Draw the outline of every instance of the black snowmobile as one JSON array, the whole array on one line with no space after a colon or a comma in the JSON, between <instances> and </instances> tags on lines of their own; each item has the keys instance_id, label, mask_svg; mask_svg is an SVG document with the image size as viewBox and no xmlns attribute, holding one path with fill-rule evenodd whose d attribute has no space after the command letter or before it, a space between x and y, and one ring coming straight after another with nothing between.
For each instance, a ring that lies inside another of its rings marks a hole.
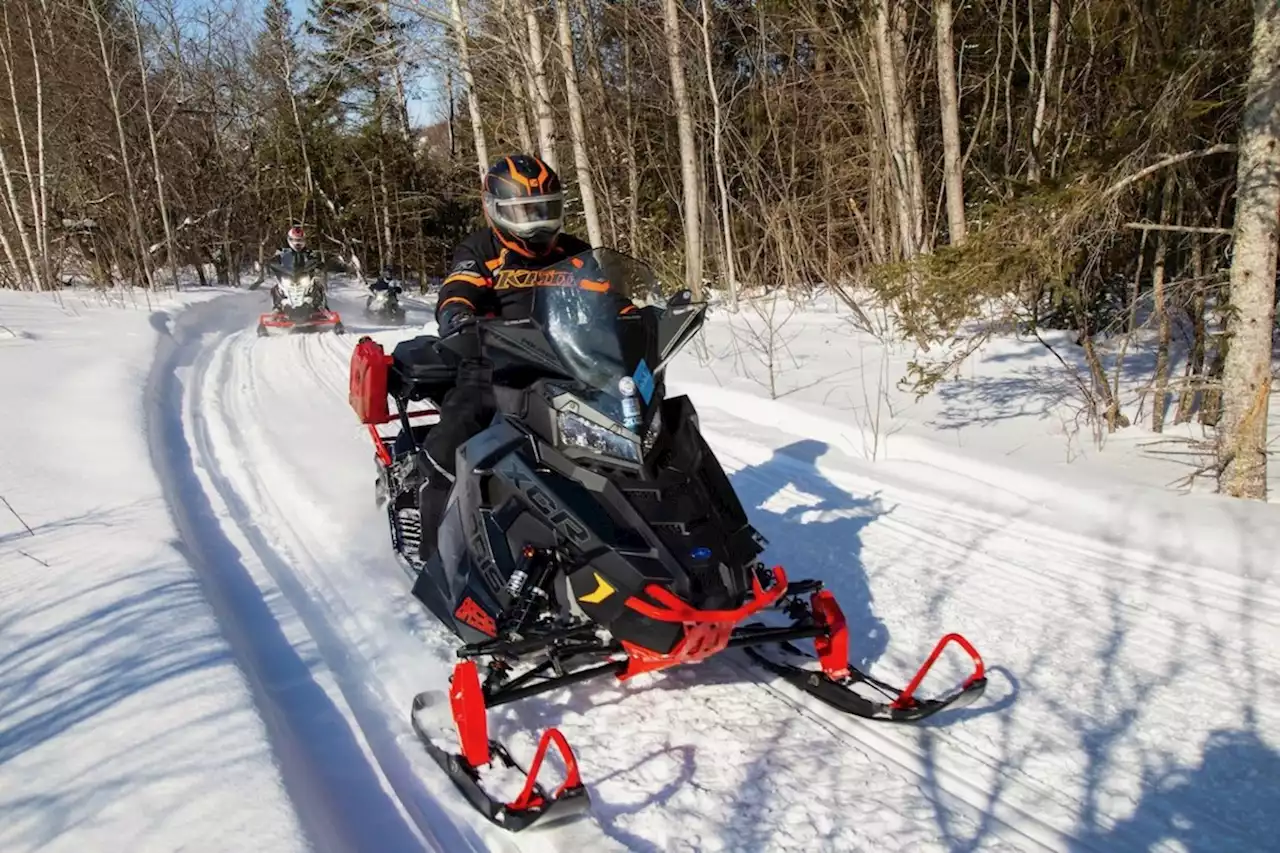
<instances>
[{"instance_id":1,"label":"black snowmobile","mask_svg":"<svg viewBox=\"0 0 1280 853\"><path fill-rule=\"evenodd\" d=\"M388 356L377 342L362 337L351 360L350 402L376 442L378 500L385 501L394 550L414 583L413 594L463 642L448 693L462 751L456 755L434 743L416 718L429 693L415 698L412 721L427 749L478 809L496 823L514 831L584 810L588 801L572 751L558 729L543 733L521 796L504 805L481 786L480 771L494 760L519 768L504 748L487 736L486 709L593 678L628 679L740 647L766 668L839 711L875 720L914 721L974 700L986 687L983 661L966 639L954 633L943 638L905 689L898 689L850 667L844 616L834 597L818 580L791 580L783 569L758 561L766 542L752 526L721 467L700 434L697 414L689 398L665 396L664 370L702 325L706 306L679 299L661 303L652 271L633 258L596 249L541 272L531 319L478 321L482 353L492 363L497 414L489 427L459 448L455 481L439 531L439 548L425 566L417 559L420 530L416 496L429 464L417 450L430 427L413 423L434 410L413 404L440 399L454 381L453 338L422 337L400 343ZM972 658L973 674L941 698L919 698L916 689L945 647L953 642ZM552 794L537 783L538 769L552 743L563 755L568 777ZM396 435L382 435L380 425L399 423ZM812 640L811 655L795 644Z\"/></svg>"},{"instance_id":2,"label":"black snowmobile","mask_svg":"<svg viewBox=\"0 0 1280 853\"><path fill-rule=\"evenodd\" d=\"M401 287L399 283L391 280L385 275L380 277L371 288L371 292L366 298L364 309L365 318L373 322L400 325L406 323L406 312L400 302Z\"/></svg>"}]
</instances>

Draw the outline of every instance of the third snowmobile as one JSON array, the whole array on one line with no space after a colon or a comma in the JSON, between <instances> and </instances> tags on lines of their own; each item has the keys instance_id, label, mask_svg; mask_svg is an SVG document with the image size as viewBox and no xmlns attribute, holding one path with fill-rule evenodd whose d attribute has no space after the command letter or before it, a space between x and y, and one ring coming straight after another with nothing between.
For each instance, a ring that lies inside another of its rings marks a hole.
<instances>
[{"instance_id":1,"label":"third snowmobile","mask_svg":"<svg viewBox=\"0 0 1280 853\"><path fill-rule=\"evenodd\" d=\"M400 284L383 275L373 285L365 303L364 314L367 319L375 322L402 325L406 320L406 312L399 299L402 288Z\"/></svg>"},{"instance_id":2,"label":"third snowmobile","mask_svg":"<svg viewBox=\"0 0 1280 853\"><path fill-rule=\"evenodd\" d=\"M460 336L415 338L398 344L390 354L366 336L352 354L349 401L375 441L378 500L385 502L393 548L414 583L413 594L462 641L448 694L461 749L455 753L434 742L416 715L429 701L425 692L413 700L412 723L430 753L483 815L512 831L582 812L589 803L575 757L563 735L553 728L543 733L521 796L504 804L482 785L481 770L495 761L518 768L508 751L489 738L485 710L589 679L630 679L741 647L755 661L837 711L876 720L915 721L976 699L987 685L983 661L971 644L957 633L944 637L906 688L897 689L850 666L846 621L834 597L820 580L797 580L758 559L767 543L750 523L724 471L701 435L697 413L688 397L666 395L665 374L673 358L702 326L707 306L684 297L662 300L650 268L613 250L596 249L540 272L529 320L481 319L476 325L483 355L491 364L497 413L489 426L458 449L455 480L439 531L438 550L423 564L418 557L420 526L416 495L430 465L418 448L432 425L418 422L452 385ZM957 688L938 698L916 696L920 682L944 649L953 643L970 656L973 670ZM544 757L553 743L563 756L568 777L549 794L536 780ZM619 315L618 297L644 303ZM386 424L399 424L398 434L382 434Z\"/></svg>"}]
</instances>

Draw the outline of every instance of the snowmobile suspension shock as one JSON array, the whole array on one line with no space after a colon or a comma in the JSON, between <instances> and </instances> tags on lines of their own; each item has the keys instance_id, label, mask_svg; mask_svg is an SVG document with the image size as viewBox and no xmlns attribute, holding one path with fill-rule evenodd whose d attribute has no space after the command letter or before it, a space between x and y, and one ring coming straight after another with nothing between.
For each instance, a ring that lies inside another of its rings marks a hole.
<instances>
[{"instance_id":1,"label":"snowmobile suspension shock","mask_svg":"<svg viewBox=\"0 0 1280 853\"><path fill-rule=\"evenodd\" d=\"M522 634L534 610L535 600L546 596L542 588L552 561L551 553L545 549L540 549L527 545L521 550L521 558L510 578L507 591L516 597L510 618L510 627L503 634Z\"/></svg>"}]
</instances>

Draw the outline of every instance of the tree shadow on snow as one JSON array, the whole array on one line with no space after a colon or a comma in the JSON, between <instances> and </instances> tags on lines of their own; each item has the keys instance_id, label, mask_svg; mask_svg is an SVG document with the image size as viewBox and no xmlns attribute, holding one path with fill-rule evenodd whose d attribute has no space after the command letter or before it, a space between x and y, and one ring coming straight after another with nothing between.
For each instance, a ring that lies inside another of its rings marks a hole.
<instances>
[{"instance_id":1,"label":"tree shadow on snow","mask_svg":"<svg viewBox=\"0 0 1280 853\"><path fill-rule=\"evenodd\" d=\"M790 579L819 578L834 593L848 622L850 663L867 672L887 649L889 637L886 627L873 611L870 585L860 558L862 529L889 512L875 495L858 497L832 484L815 465L830 448L825 442L805 439L775 450L773 456L761 464L745 467L731 474L730 479L752 523L770 542L762 557L771 565L782 564Z\"/></svg>"},{"instance_id":2,"label":"tree shadow on snow","mask_svg":"<svg viewBox=\"0 0 1280 853\"><path fill-rule=\"evenodd\" d=\"M1088 619L1037 620L1013 629L1031 655L1020 663L1014 689L1027 697L1013 712L988 717L988 728L971 735L989 746L989 763L965 781L982 798L958 803L942 772L956 745L936 731L922 730L919 741L925 770L921 791L933 813L940 842L952 853L986 849L990 837L1012 826L1015 847L1028 827L1045 844L1074 853L1102 853L1175 849L1196 853L1273 850L1280 830L1280 759L1273 730L1260 721L1257 708L1273 704L1276 688L1254 635L1265 628L1253 611L1264 611L1275 545L1260 531L1243 528L1239 569L1246 586L1238 605L1230 605L1214 619L1173 607L1167 610L1147 605L1147 595L1201 594L1203 581L1194 565L1178 564L1183 544L1175 534L1159 541L1148 565L1105 578L1102 590L1091 589L1092 577L1065 588L1070 604ZM1129 521L1121 511L1095 538L1117 548L1133 547ZM1239 726L1213 724L1215 707L1236 713Z\"/></svg>"}]
</instances>

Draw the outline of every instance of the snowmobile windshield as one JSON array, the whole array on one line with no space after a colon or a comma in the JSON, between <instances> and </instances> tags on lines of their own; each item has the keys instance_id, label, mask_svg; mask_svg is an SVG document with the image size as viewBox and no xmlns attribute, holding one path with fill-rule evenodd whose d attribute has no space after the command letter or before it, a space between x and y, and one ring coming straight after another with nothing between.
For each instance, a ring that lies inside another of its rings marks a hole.
<instances>
[{"instance_id":1,"label":"snowmobile windshield","mask_svg":"<svg viewBox=\"0 0 1280 853\"><path fill-rule=\"evenodd\" d=\"M318 267L314 259L300 252L290 251L283 251L278 262L272 266L281 274L288 277L293 277L310 274Z\"/></svg>"},{"instance_id":2,"label":"snowmobile windshield","mask_svg":"<svg viewBox=\"0 0 1280 853\"><path fill-rule=\"evenodd\" d=\"M593 249L538 271L532 317L542 330L554 352L571 377L615 399L637 395L648 405L654 391L655 373L674 350L670 350L668 310L656 276L650 267L635 259L609 249Z\"/></svg>"}]
</instances>

